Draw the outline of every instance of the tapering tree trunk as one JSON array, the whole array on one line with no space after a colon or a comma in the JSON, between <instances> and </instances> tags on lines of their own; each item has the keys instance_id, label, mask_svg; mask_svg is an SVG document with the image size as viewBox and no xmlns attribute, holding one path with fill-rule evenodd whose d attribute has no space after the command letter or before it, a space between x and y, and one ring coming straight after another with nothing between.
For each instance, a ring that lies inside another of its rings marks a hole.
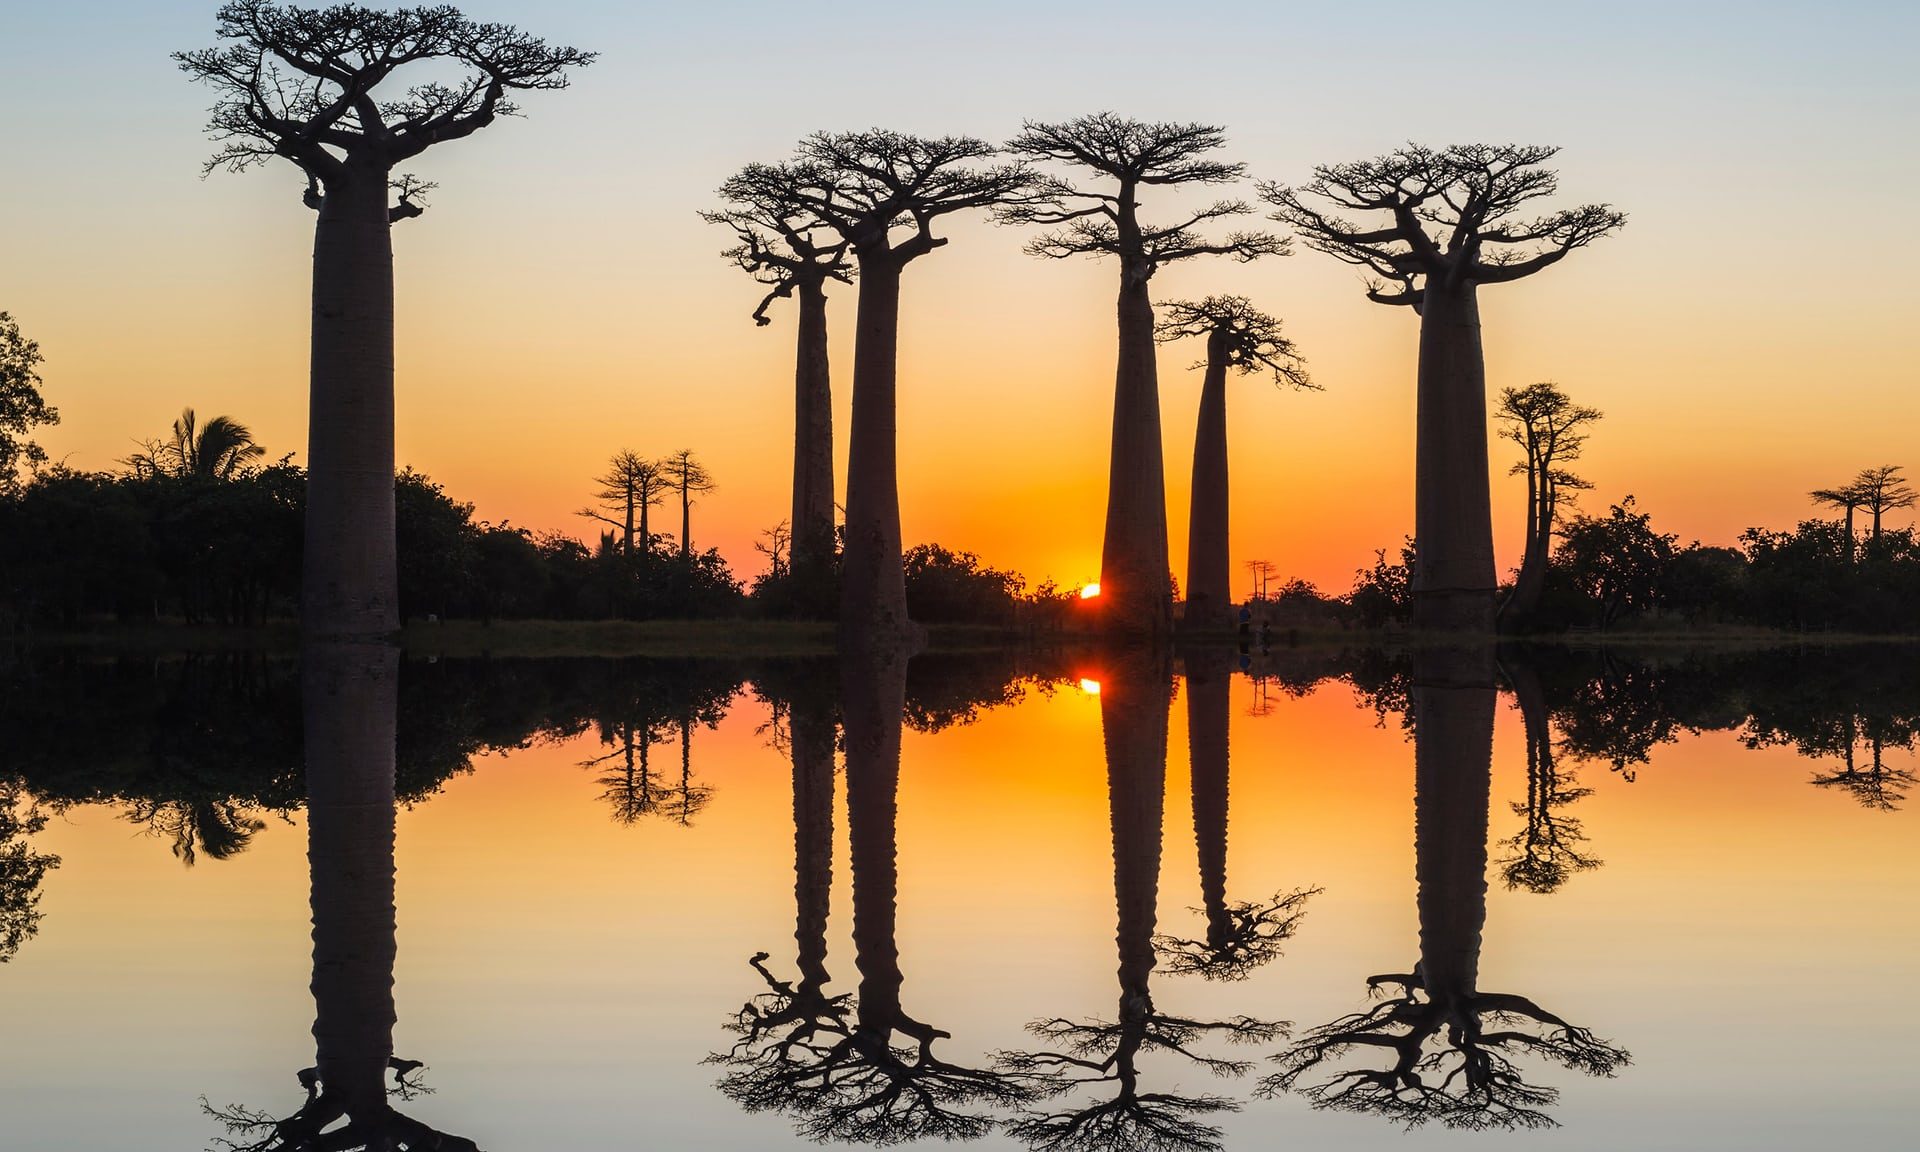
<instances>
[{"instance_id":1,"label":"tapering tree trunk","mask_svg":"<svg viewBox=\"0 0 1920 1152\"><path fill-rule=\"evenodd\" d=\"M392 979L395 956L394 862L397 648L379 645L309 645L302 653L313 953L314 1034L321 1082L329 1099L344 1110L356 1127L381 1124L388 1111L385 1083L395 1019Z\"/></svg>"},{"instance_id":2,"label":"tapering tree trunk","mask_svg":"<svg viewBox=\"0 0 1920 1152\"><path fill-rule=\"evenodd\" d=\"M1101 685L1102 734L1108 775L1117 918L1116 942L1119 956L1120 1019L1124 1024L1151 1012L1149 980L1155 961L1152 939L1157 920L1157 883L1160 869L1170 697L1168 671L1162 658L1152 653L1123 654Z\"/></svg>"},{"instance_id":3,"label":"tapering tree trunk","mask_svg":"<svg viewBox=\"0 0 1920 1152\"><path fill-rule=\"evenodd\" d=\"M630 482L626 487L625 500L624 539L624 553L628 558L632 557L635 532L635 494L633 486Z\"/></svg>"},{"instance_id":4,"label":"tapering tree trunk","mask_svg":"<svg viewBox=\"0 0 1920 1152\"><path fill-rule=\"evenodd\" d=\"M1216 334L1209 338L1209 356L1200 399L1193 461L1190 506L1188 571L1184 625L1189 630L1219 630L1232 626L1229 539L1229 485L1226 404L1227 359L1223 336Z\"/></svg>"},{"instance_id":5,"label":"tapering tree trunk","mask_svg":"<svg viewBox=\"0 0 1920 1152\"><path fill-rule=\"evenodd\" d=\"M859 647L912 646L917 634L907 618L896 465L896 407L898 311L901 269L887 252L859 256L859 282L841 595L842 642Z\"/></svg>"},{"instance_id":6,"label":"tapering tree trunk","mask_svg":"<svg viewBox=\"0 0 1920 1152\"><path fill-rule=\"evenodd\" d=\"M1845 511L1846 557L1850 564L1855 558L1856 550L1854 528L1854 516L1855 508L1851 505L1847 505Z\"/></svg>"},{"instance_id":7,"label":"tapering tree trunk","mask_svg":"<svg viewBox=\"0 0 1920 1152\"><path fill-rule=\"evenodd\" d=\"M651 486L641 489L638 512L639 520L639 537L643 553L651 554L651 539L649 519L649 511L652 501Z\"/></svg>"},{"instance_id":8,"label":"tapering tree trunk","mask_svg":"<svg viewBox=\"0 0 1920 1152\"><path fill-rule=\"evenodd\" d=\"M832 877L834 813L834 726L830 708L816 700L796 698L789 708L789 731L794 793L796 930L797 960L803 986L819 989L830 979L825 966Z\"/></svg>"},{"instance_id":9,"label":"tapering tree trunk","mask_svg":"<svg viewBox=\"0 0 1920 1152\"><path fill-rule=\"evenodd\" d=\"M1477 992L1477 970L1486 911L1487 841L1494 717L1497 699L1490 651L1479 649L1426 649L1415 653L1412 699L1415 751L1415 824L1421 966L1428 994L1436 1003L1467 1001Z\"/></svg>"},{"instance_id":10,"label":"tapering tree trunk","mask_svg":"<svg viewBox=\"0 0 1920 1152\"><path fill-rule=\"evenodd\" d=\"M859 976L857 1005L860 1027L871 1036L887 1036L902 1020L901 991L903 982L896 933L897 895L896 817L907 662L904 652L894 649L842 657L841 675L853 912L853 937Z\"/></svg>"},{"instance_id":11,"label":"tapering tree trunk","mask_svg":"<svg viewBox=\"0 0 1920 1152\"><path fill-rule=\"evenodd\" d=\"M683 479L680 489L682 508L682 529L680 543L680 555L683 562L688 561L690 557L690 481Z\"/></svg>"},{"instance_id":12,"label":"tapering tree trunk","mask_svg":"<svg viewBox=\"0 0 1920 1152\"><path fill-rule=\"evenodd\" d=\"M795 386L795 440L791 524L791 567L794 572L807 573L830 561L833 544L834 498L832 407L825 290L822 283L803 280L798 289L799 296Z\"/></svg>"},{"instance_id":13,"label":"tapering tree trunk","mask_svg":"<svg viewBox=\"0 0 1920 1152\"><path fill-rule=\"evenodd\" d=\"M1231 705L1231 672L1223 658L1195 653L1187 657L1187 708L1193 817L1203 908L1206 916L1208 945L1216 950L1225 946L1233 926L1226 902L1226 885L1229 815L1229 772Z\"/></svg>"},{"instance_id":14,"label":"tapering tree trunk","mask_svg":"<svg viewBox=\"0 0 1920 1152\"><path fill-rule=\"evenodd\" d=\"M379 638L398 629L394 477L394 297L386 168L348 162L343 175L328 182L319 212L314 245L307 506L305 516L302 628L309 638Z\"/></svg>"},{"instance_id":15,"label":"tapering tree trunk","mask_svg":"<svg viewBox=\"0 0 1920 1152\"><path fill-rule=\"evenodd\" d=\"M1537 465L1530 460L1528 484L1528 517L1522 562L1512 590L1499 607L1498 622L1502 631L1524 631L1529 627L1537 610L1548 566L1556 501L1551 482L1539 476Z\"/></svg>"},{"instance_id":16,"label":"tapering tree trunk","mask_svg":"<svg viewBox=\"0 0 1920 1152\"><path fill-rule=\"evenodd\" d=\"M1484 360L1475 285L1447 285L1435 276L1427 285L1422 306L1418 369L1415 528L1417 559L1412 585L1414 626L1427 630L1486 633L1494 626L1496 577L1492 537Z\"/></svg>"},{"instance_id":17,"label":"tapering tree trunk","mask_svg":"<svg viewBox=\"0 0 1920 1152\"><path fill-rule=\"evenodd\" d=\"M1103 625L1110 631L1159 636L1170 632L1172 620L1161 427L1154 336L1154 315L1146 278L1123 269L1117 308L1119 346L1116 375L1108 499L1102 553L1100 609Z\"/></svg>"}]
</instances>

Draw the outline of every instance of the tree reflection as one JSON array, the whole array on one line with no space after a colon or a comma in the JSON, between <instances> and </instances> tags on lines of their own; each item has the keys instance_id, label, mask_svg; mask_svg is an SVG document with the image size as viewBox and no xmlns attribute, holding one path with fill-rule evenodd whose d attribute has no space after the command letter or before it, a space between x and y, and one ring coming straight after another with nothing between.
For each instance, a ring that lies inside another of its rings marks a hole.
<instances>
[{"instance_id":1,"label":"tree reflection","mask_svg":"<svg viewBox=\"0 0 1920 1152\"><path fill-rule=\"evenodd\" d=\"M1578 785L1574 770L1556 765L1548 708L1539 673L1524 656L1516 654L1504 660L1503 669L1513 689L1522 714L1527 756L1527 799L1511 807L1525 821L1522 831L1502 843L1512 852L1500 861L1506 886L1546 894L1557 890L1575 873L1596 868L1602 863L1582 850L1586 839L1580 820L1563 810L1593 791Z\"/></svg>"},{"instance_id":2,"label":"tree reflection","mask_svg":"<svg viewBox=\"0 0 1920 1152\"><path fill-rule=\"evenodd\" d=\"M1211 980L1241 980L1280 955L1304 915L1306 903L1319 889L1278 893L1264 902L1228 902L1226 894L1230 787L1231 653L1198 649L1185 657L1193 818L1206 930L1204 939L1190 940L1170 935L1155 936L1155 946L1170 973L1195 974Z\"/></svg>"},{"instance_id":3,"label":"tree reflection","mask_svg":"<svg viewBox=\"0 0 1920 1152\"><path fill-rule=\"evenodd\" d=\"M47 872L61 864L58 856L35 851L27 838L43 829L48 818L14 781L0 780L0 963L8 962L25 942L37 933L42 915L39 910L40 888Z\"/></svg>"},{"instance_id":4,"label":"tree reflection","mask_svg":"<svg viewBox=\"0 0 1920 1152\"><path fill-rule=\"evenodd\" d=\"M1280 1069L1262 1082L1261 1092L1299 1091L1320 1109L1379 1114L1412 1127L1431 1122L1462 1129L1539 1128L1555 1124L1544 1110L1558 1099L1557 1089L1527 1082L1523 1060L1541 1060L1596 1076L1611 1076L1630 1060L1628 1053L1518 995L1481 991L1478 970L1486 908L1487 841L1495 691L1490 653L1480 650L1425 650L1414 653L1410 697L1415 748L1416 839L1420 956L1412 972L1372 976L1366 983L1380 1003L1316 1028L1275 1058ZM1387 1063L1350 1064L1345 1057L1377 1052Z\"/></svg>"},{"instance_id":5,"label":"tree reflection","mask_svg":"<svg viewBox=\"0 0 1920 1152\"><path fill-rule=\"evenodd\" d=\"M423 1090L414 1077L422 1065L394 1057L395 865L397 650L385 646L340 644L309 647L302 656L312 922L315 1065L297 1073L307 1099L285 1118L245 1107L205 1108L228 1129L222 1146L243 1152L342 1152L405 1149L477 1149L472 1141L441 1133L393 1108L391 1098L409 1099Z\"/></svg>"},{"instance_id":6,"label":"tree reflection","mask_svg":"<svg viewBox=\"0 0 1920 1152\"><path fill-rule=\"evenodd\" d=\"M1242 1017L1209 1022L1167 1014L1156 1009L1149 984L1155 963L1154 932L1161 856L1171 674L1159 655L1137 654L1116 663L1101 680L1100 701L1108 777L1117 911L1120 996L1115 1020L1043 1019L1028 1026L1046 1049L1001 1053L1000 1064L1045 1097L1077 1096L1074 1106L1052 1110L1030 1108L1007 1124L1008 1132L1038 1149L1161 1152L1218 1149L1220 1130L1203 1117L1238 1109L1236 1101L1219 1094L1186 1095L1142 1090L1139 1057L1156 1051L1178 1055L1215 1076L1239 1076L1251 1066L1248 1061L1216 1057L1199 1050L1199 1042L1215 1036L1237 1043L1263 1042L1283 1033L1284 1025Z\"/></svg>"}]
</instances>

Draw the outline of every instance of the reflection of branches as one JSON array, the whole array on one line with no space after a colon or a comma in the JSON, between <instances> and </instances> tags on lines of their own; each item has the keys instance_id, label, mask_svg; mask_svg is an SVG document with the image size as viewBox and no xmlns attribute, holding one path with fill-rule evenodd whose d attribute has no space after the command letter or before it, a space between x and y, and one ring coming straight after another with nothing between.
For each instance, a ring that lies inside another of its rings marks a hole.
<instances>
[{"instance_id":1,"label":"reflection of branches","mask_svg":"<svg viewBox=\"0 0 1920 1152\"><path fill-rule=\"evenodd\" d=\"M1870 758L1869 766L1864 769L1857 768L1851 742L1846 748L1841 771L1812 777L1812 783L1819 787L1836 788L1852 795L1862 806L1879 811L1896 811L1916 777L1910 770L1889 768L1884 764L1884 741L1873 736L1869 740Z\"/></svg>"},{"instance_id":2,"label":"reflection of branches","mask_svg":"<svg viewBox=\"0 0 1920 1152\"><path fill-rule=\"evenodd\" d=\"M1253 970L1279 957L1304 916L1306 901L1323 890L1314 887L1276 895L1264 902L1237 902L1214 910L1190 909L1207 917L1208 931L1205 940L1186 940L1166 934L1155 935L1154 945L1168 971L1176 975L1197 974L1209 980L1236 981L1246 979Z\"/></svg>"},{"instance_id":3,"label":"reflection of branches","mask_svg":"<svg viewBox=\"0 0 1920 1152\"><path fill-rule=\"evenodd\" d=\"M21 811L18 791L12 784L0 784L0 964L8 961L26 941L37 933L42 914L38 910L41 884L47 872L61 864L58 856L34 851L24 838L44 829L47 818L36 806L30 805Z\"/></svg>"},{"instance_id":4,"label":"reflection of branches","mask_svg":"<svg viewBox=\"0 0 1920 1152\"><path fill-rule=\"evenodd\" d=\"M1394 985L1400 990L1378 1004L1315 1029L1275 1059L1281 1069L1261 1082L1260 1095L1297 1090L1318 1108L1384 1115L1411 1128L1436 1120L1451 1129L1552 1128L1554 1122L1542 1109L1558 1099L1557 1089L1528 1084L1512 1055L1529 1054L1590 1075L1611 1077L1630 1060L1628 1053L1551 1014L1524 997L1491 993L1430 994L1419 968L1413 974L1373 976L1367 981L1374 996ZM1349 1051L1385 1049L1393 1060L1386 1068L1340 1068L1333 1063ZM1325 1069L1329 1077L1302 1087L1304 1079Z\"/></svg>"},{"instance_id":5,"label":"reflection of branches","mask_svg":"<svg viewBox=\"0 0 1920 1152\"><path fill-rule=\"evenodd\" d=\"M130 805L128 817L132 822L145 825L150 832L171 839L173 854L191 868L202 853L210 860L222 861L236 856L249 846L254 835L265 827L265 822L250 816L243 804L230 800L181 801L139 798Z\"/></svg>"},{"instance_id":6,"label":"reflection of branches","mask_svg":"<svg viewBox=\"0 0 1920 1152\"><path fill-rule=\"evenodd\" d=\"M298 1080L306 1092L306 1102L293 1115L280 1119L267 1112L236 1105L216 1109L203 1096L201 1110L222 1124L229 1136L215 1142L227 1152L357 1152L401 1148L440 1149L449 1152L478 1149L473 1141L439 1132L418 1121L395 1112L383 1103L369 1110L372 1116L352 1115L345 1104L329 1095L316 1067L298 1072ZM405 1102L433 1092L416 1077L425 1068L420 1062L390 1058L386 1066L393 1074L393 1085L385 1090L387 1095Z\"/></svg>"},{"instance_id":7,"label":"reflection of branches","mask_svg":"<svg viewBox=\"0 0 1920 1152\"><path fill-rule=\"evenodd\" d=\"M1515 851L1500 862L1508 888L1524 888L1542 895L1559 889L1573 873L1597 868L1601 862L1580 850L1586 838L1578 818L1557 811L1591 794L1591 790L1577 785L1574 770L1561 771L1555 763L1550 716L1543 685L1537 669L1520 653L1500 661L1521 708L1527 748L1528 790L1526 802L1512 804L1512 810L1526 820L1522 831L1502 843Z\"/></svg>"}]
</instances>

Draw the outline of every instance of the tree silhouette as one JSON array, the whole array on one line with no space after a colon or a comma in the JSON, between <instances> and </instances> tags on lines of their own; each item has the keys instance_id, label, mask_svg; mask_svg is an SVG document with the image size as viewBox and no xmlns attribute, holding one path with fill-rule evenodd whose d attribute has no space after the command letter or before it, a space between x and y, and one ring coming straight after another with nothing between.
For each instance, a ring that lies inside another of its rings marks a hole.
<instances>
[{"instance_id":1,"label":"tree silhouette","mask_svg":"<svg viewBox=\"0 0 1920 1152\"><path fill-rule=\"evenodd\" d=\"M1058 260L1078 255L1113 256L1119 264L1118 345L1109 486L1100 578L1100 610L1108 628L1160 634L1171 629L1171 597L1153 308L1148 283L1162 265L1205 255L1228 255L1243 261L1287 252L1285 242L1266 232L1235 231L1216 241L1204 236L1206 225L1252 212L1241 200L1219 200L1171 226L1148 225L1139 215L1142 190L1227 184L1241 177L1245 165L1208 158L1226 143L1223 129L1203 124L1141 122L1104 112L1063 122L1027 122L1008 150L1031 160L1090 170L1103 184L1097 191L1051 180L1049 198L1007 206L1005 219L1055 228L1029 244L1029 253Z\"/></svg>"},{"instance_id":2,"label":"tree silhouette","mask_svg":"<svg viewBox=\"0 0 1920 1152\"><path fill-rule=\"evenodd\" d=\"M370 645L310 645L302 651L302 669L313 940L316 1064L297 1075L307 1099L297 1111L285 1118L243 1107L202 1107L229 1131L224 1146L237 1152L340 1152L403 1148L477 1150L473 1141L440 1133L394 1109L389 1096L407 1099L420 1089L412 1075L422 1067L418 1062L396 1059L393 1052L395 932L395 781L399 654L395 647Z\"/></svg>"},{"instance_id":3,"label":"tree silhouette","mask_svg":"<svg viewBox=\"0 0 1920 1152\"><path fill-rule=\"evenodd\" d=\"M689 562L692 554L690 544L690 511L693 495L714 491L715 484L703 465L696 461L691 450L682 449L662 459L658 465L661 475L669 489L678 491L682 508L682 527L680 541L680 557L683 562Z\"/></svg>"},{"instance_id":4,"label":"tree silhouette","mask_svg":"<svg viewBox=\"0 0 1920 1152\"><path fill-rule=\"evenodd\" d=\"M16 781L0 780L0 963L8 962L25 942L36 934L43 915L38 908L44 876L60 864L59 856L35 851L26 838L44 829L47 817L32 801L24 797Z\"/></svg>"},{"instance_id":5,"label":"tree silhouette","mask_svg":"<svg viewBox=\"0 0 1920 1152\"><path fill-rule=\"evenodd\" d=\"M1855 482L1839 488L1816 489L1810 492L1809 496L1815 503L1843 510L1847 557L1850 563L1856 556L1855 512L1863 505L1863 495Z\"/></svg>"},{"instance_id":6,"label":"tree silhouette","mask_svg":"<svg viewBox=\"0 0 1920 1152\"><path fill-rule=\"evenodd\" d=\"M308 470L303 627L310 635L389 635L398 627L393 484L393 265L390 228L394 221L420 215L427 184L393 169L435 145L466 136L516 111L510 93L566 87L568 70L591 63L591 53L551 47L506 25L474 22L449 5L385 11L349 4L313 9L239 0L221 6L215 20L223 46L174 54L183 72L218 92L208 129L222 144L205 169L245 170L279 156L295 164L307 177L306 203L318 211L314 246ZM403 70L422 79L400 94L392 79Z\"/></svg>"},{"instance_id":7,"label":"tree silhouette","mask_svg":"<svg viewBox=\"0 0 1920 1152\"><path fill-rule=\"evenodd\" d=\"M1872 515L1871 540L1878 543L1882 535L1882 518L1886 512L1912 507L1920 500L1920 494L1904 481L1901 467L1887 465L1861 470L1851 487L1859 498L1861 507Z\"/></svg>"},{"instance_id":8,"label":"tree silhouette","mask_svg":"<svg viewBox=\"0 0 1920 1152\"><path fill-rule=\"evenodd\" d=\"M1209 980L1238 981L1280 956L1305 913L1305 904L1320 889L1305 889L1276 894L1267 902L1228 902L1226 897L1230 783L1231 656L1224 652L1193 652L1186 655L1186 688L1193 818L1203 904L1205 938L1193 941L1165 934L1155 937L1155 949L1174 974L1197 974Z\"/></svg>"},{"instance_id":9,"label":"tree silhouette","mask_svg":"<svg viewBox=\"0 0 1920 1152\"><path fill-rule=\"evenodd\" d=\"M1261 1093L1300 1092L1317 1108L1383 1115L1410 1128L1431 1122L1462 1129L1554 1127L1545 1109L1559 1098L1555 1088L1528 1083L1520 1058L1531 1057L1597 1076L1611 1076L1631 1060L1628 1053L1517 995L1481 991L1477 982L1486 906L1487 837L1495 692L1490 654L1483 650L1420 649L1414 655L1410 706L1415 747L1416 869L1420 931L1419 960L1409 973L1372 976L1366 983L1380 1003L1312 1030L1275 1058L1280 1069L1261 1082ZM1383 1068L1345 1063L1347 1054L1376 1052L1389 1061Z\"/></svg>"},{"instance_id":10,"label":"tree silhouette","mask_svg":"<svg viewBox=\"0 0 1920 1152\"><path fill-rule=\"evenodd\" d=\"M1523 629L1537 608L1546 578L1556 519L1562 499L1572 502L1569 493L1593 486L1565 466L1580 457L1587 434L1583 429L1603 416L1598 409L1577 405L1552 382L1539 382L1522 389L1504 387L1494 416L1501 424L1500 436L1522 447L1524 459L1512 466L1509 473L1527 477L1527 506L1523 558L1513 590L1498 608L1503 627Z\"/></svg>"},{"instance_id":11,"label":"tree silhouette","mask_svg":"<svg viewBox=\"0 0 1920 1152\"><path fill-rule=\"evenodd\" d=\"M53 425L59 422L58 411L46 404L40 392L41 380L36 368L44 360L36 342L26 339L10 313L0 310L0 494L17 486L21 464L35 470L48 459L44 449L24 437L36 426Z\"/></svg>"},{"instance_id":12,"label":"tree silhouette","mask_svg":"<svg viewBox=\"0 0 1920 1152\"><path fill-rule=\"evenodd\" d=\"M1582 851L1586 838L1578 818L1562 814L1559 810L1591 794L1592 790L1578 785L1573 771L1556 765L1548 704L1539 674L1526 657L1516 652L1501 662L1522 714L1527 750L1527 801L1511 805L1514 812L1525 820L1522 831L1503 843L1514 852L1499 862L1508 888L1524 888L1544 895L1558 890L1575 873L1598 868L1602 862Z\"/></svg>"},{"instance_id":13,"label":"tree silhouette","mask_svg":"<svg viewBox=\"0 0 1920 1152\"><path fill-rule=\"evenodd\" d=\"M732 205L724 210L701 213L704 220L731 228L739 242L722 254L769 289L752 314L757 325L769 325L768 308L776 299L798 296L795 384L795 434L791 517L794 565L803 573L814 574L833 559L834 541L833 427L826 305L827 282L852 283L848 239L829 230L814 216L804 193L807 173L790 164L748 166L721 185L718 194Z\"/></svg>"},{"instance_id":14,"label":"tree silhouette","mask_svg":"<svg viewBox=\"0 0 1920 1152\"><path fill-rule=\"evenodd\" d=\"M194 409L188 406L174 422L166 439L146 442L141 451L124 461L139 477L171 476L184 479L227 481L265 455L265 449L256 444L249 428L228 416L217 416L200 423Z\"/></svg>"},{"instance_id":15,"label":"tree silhouette","mask_svg":"<svg viewBox=\"0 0 1920 1152\"><path fill-rule=\"evenodd\" d=\"M611 525L621 531L622 553L629 558L634 557L636 538L643 552L651 550L649 509L663 501L668 480L662 463L645 459L624 448L613 455L604 474L592 480L600 487L593 497L599 506L581 509L576 515Z\"/></svg>"},{"instance_id":16,"label":"tree silhouette","mask_svg":"<svg viewBox=\"0 0 1920 1152\"><path fill-rule=\"evenodd\" d=\"M1200 301L1176 301L1165 304L1154 334L1161 343L1191 337L1207 339L1207 357L1198 365L1205 369L1196 430L1190 509L1188 569L1184 625L1194 629L1221 629L1232 625L1229 534L1229 487L1226 403L1226 377L1230 369L1243 374L1261 370L1271 371L1275 382L1302 389L1315 389L1294 344L1281 334L1279 320L1254 308L1246 297L1212 296Z\"/></svg>"},{"instance_id":17,"label":"tree silhouette","mask_svg":"<svg viewBox=\"0 0 1920 1152\"><path fill-rule=\"evenodd\" d=\"M841 622L846 635L856 643L909 643L915 636L906 609L899 517L895 437L900 280L907 264L948 243L932 231L939 218L963 211L991 208L1032 195L1036 180L1022 165L989 164L998 150L970 136L927 138L878 129L849 133L815 133L799 143L795 163L782 169L750 164L734 180L778 184L796 217L833 231L853 253L859 278L841 591Z\"/></svg>"},{"instance_id":18,"label":"tree silhouette","mask_svg":"<svg viewBox=\"0 0 1920 1152\"><path fill-rule=\"evenodd\" d=\"M1029 1108L1007 1124L1008 1132L1035 1148L1071 1152L1190 1152L1220 1148L1220 1129L1200 1117L1237 1110L1237 1102L1218 1094L1186 1095L1142 1090L1137 1058L1156 1051L1179 1055L1210 1074L1227 1078L1245 1073L1250 1063L1206 1054L1196 1045L1216 1035L1234 1043L1264 1042L1284 1033L1285 1024L1240 1017L1213 1022L1166 1014L1156 1009L1149 983L1155 963L1155 925L1162 838L1170 681L1163 657L1146 653L1121 655L1101 681L1101 715L1108 774L1113 843L1120 995L1115 1021L1048 1018L1028 1025L1047 1049L1000 1053L1000 1065L1048 1098L1091 1092L1060 1111Z\"/></svg>"},{"instance_id":19,"label":"tree silhouette","mask_svg":"<svg viewBox=\"0 0 1920 1152\"><path fill-rule=\"evenodd\" d=\"M1554 147L1479 144L1433 149L1412 145L1376 159L1317 167L1312 180L1297 189L1269 183L1261 188L1278 219L1298 229L1306 245L1371 273L1367 297L1381 304L1412 306L1420 317L1415 530L1421 561L1414 575L1414 624L1422 628L1486 632L1494 627L1496 575L1493 552L1486 424L1486 387L1477 294L1480 285L1504 283L1531 275L1624 225L1625 216L1606 205L1590 205L1528 220L1517 213L1557 191L1557 174L1540 166L1557 154ZM1342 210L1385 215L1361 225L1339 217Z\"/></svg>"}]
</instances>

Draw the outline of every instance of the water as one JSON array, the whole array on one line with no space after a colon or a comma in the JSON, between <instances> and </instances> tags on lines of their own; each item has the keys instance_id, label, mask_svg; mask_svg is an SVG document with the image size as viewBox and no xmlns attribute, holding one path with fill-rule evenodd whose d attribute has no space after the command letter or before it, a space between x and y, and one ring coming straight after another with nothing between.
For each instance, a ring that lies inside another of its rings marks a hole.
<instances>
[{"instance_id":1,"label":"water","mask_svg":"<svg viewBox=\"0 0 1920 1152\"><path fill-rule=\"evenodd\" d=\"M1910 1147L1920 870L1911 803L1920 682L1911 651L1868 648L1790 653L1276 654L1269 658L917 657L910 667L561 661L419 661L348 651L297 666L261 658L35 660L4 672L0 945L16 949L0 972L0 1105L7 1149L354 1147L339 1129L448 1148L775 1148L957 1137L987 1148L1882 1148Z\"/></svg>"}]
</instances>

